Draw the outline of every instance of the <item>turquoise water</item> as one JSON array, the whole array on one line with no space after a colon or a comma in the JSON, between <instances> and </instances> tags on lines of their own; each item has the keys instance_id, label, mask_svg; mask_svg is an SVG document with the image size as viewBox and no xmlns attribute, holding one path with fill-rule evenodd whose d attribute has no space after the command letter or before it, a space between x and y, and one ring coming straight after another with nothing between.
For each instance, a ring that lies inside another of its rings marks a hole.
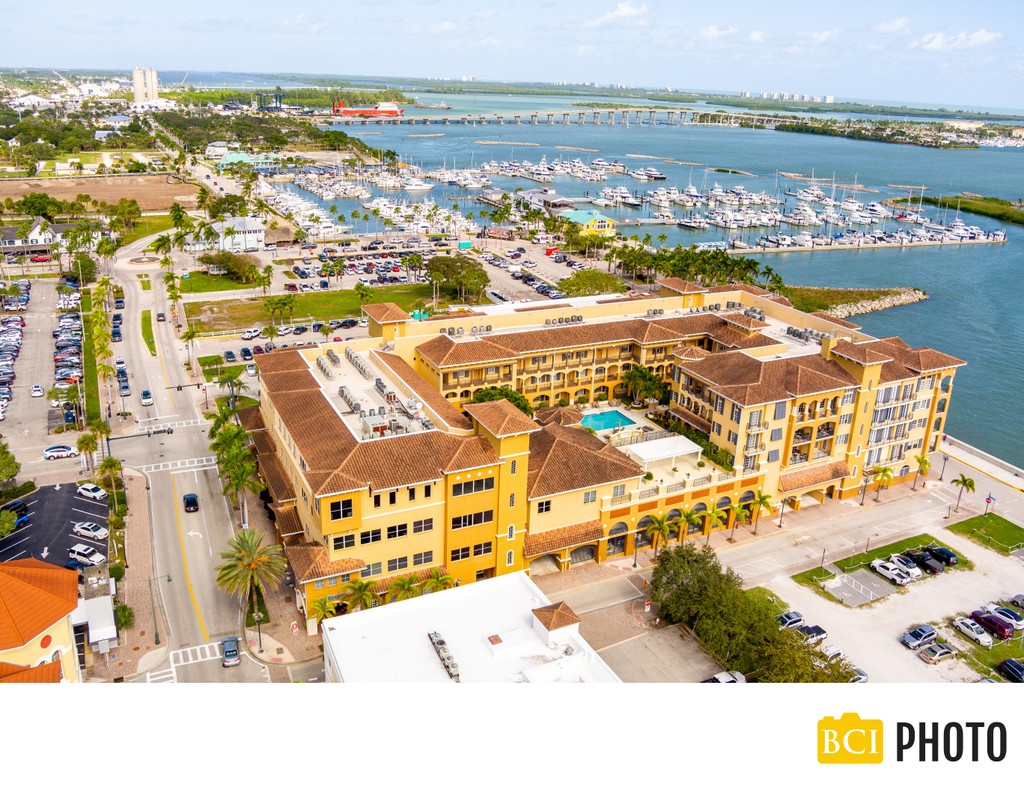
<instances>
[{"instance_id":1,"label":"turquoise water","mask_svg":"<svg viewBox=\"0 0 1024 808\"><path fill-rule=\"evenodd\" d=\"M610 175L606 185L625 185L636 193L660 186L738 185L780 194L788 187L801 187L776 174L780 171L815 175L827 189L834 174L838 181L856 181L880 193L858 195L864 202L901 194L893 185L926 185L928 195L955 195L963 191L1009 199L1021 198L1020 178L1024 175L1024 149L940 150L780 132L717 127L492 125L476 126L355 126L346 130L376 148L392 148L406 160L430 170L445 165L463 167L491 160L575 158L620 160L632 168L656 165L668 178L658 183L643 183L622 175ZM1009 241L1004 244L785 254L753 257L777 270L787 284L844 287L914 286L930 294L928 302L854 318L870 335L900 337L914 347L929 346L968 361L959 371L946 432L1016 464L1024 467L1024 430L1018 429L1024 360L1024 228L962 213L962 220L986 229L1005 228ZM760 232L711 230L696 234L676 227L621 227L623 235L650 233L656 244L671 246L738 236L752 243ZM427 196L437 203L479 213L480 209L463 189L438 187ZM604 185L560 177L548 183L560 193L576 197L598 194ZM510 191L538 185L522 178L493 177L494 186ZM711 172L709 166L747 171L751 176ZM354 200L335 200L340 213L356 208ZM358 231L372 231L373 223L359 222ZM672 164L656 158L668 158L696 165ZM506 141L531 142L537 146L516 146ZM637 217L636 211L612 215ZM498 145L480 144L479 140L498 141ZM442 137L409 137L437 133ZM575 151L565 146L597 151Z\"/></svg>"},{"instance_id":2,"label":"turquoise water","mask_svg":"<svg viewBox=\"0 0 1024 808\"><path fill-rule=\"evenodd\" d=\"M611 410L587 415L583 418L581 423L583 427L590 428L599 432L605 430L634 424L634 421L622 413L616 410Z\"/></svg>"}]
</instances>

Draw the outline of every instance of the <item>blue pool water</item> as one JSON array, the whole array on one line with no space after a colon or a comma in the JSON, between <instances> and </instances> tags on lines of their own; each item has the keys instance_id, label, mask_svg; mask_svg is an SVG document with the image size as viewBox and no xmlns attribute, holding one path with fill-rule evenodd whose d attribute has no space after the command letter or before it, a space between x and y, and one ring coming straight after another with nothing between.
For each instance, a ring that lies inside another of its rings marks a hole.
<instances>
[{"instance_id":1,"label":"blue pool water","mask_svg":"<svg viewBox=\"0 0 1024 808\"><path fill-rule=\"evenodd\" d=\"M617 410L610 410L608 411L587 415L582 419L581 426L599 431L635 424L633 420Z\"/></svg>"}]
</instances>

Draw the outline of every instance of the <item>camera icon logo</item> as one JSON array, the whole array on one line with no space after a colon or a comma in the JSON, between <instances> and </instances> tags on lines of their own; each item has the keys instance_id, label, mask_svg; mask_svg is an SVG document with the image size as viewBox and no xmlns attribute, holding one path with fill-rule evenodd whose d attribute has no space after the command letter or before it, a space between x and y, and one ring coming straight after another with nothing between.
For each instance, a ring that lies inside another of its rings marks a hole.
<instances>
[{"instance_id":1,"label":"camera icon logo","mask_svg":"<svg viewBox=\"0 0 1024 808\"><path fill-rule=\"evenodd\" d=\"M818 721L817 757L820 764L880 764L883 760L883 722L879 719L863 719L856 713L844 713L840 718L824 717Z\"/></svg>"}]
</instances>

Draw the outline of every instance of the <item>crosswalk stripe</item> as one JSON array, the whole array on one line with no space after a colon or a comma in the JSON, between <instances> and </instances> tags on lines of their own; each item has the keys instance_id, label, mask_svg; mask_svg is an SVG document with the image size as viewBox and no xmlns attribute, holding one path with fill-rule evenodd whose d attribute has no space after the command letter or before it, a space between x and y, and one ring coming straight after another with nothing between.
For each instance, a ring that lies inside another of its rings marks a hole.
<instances>
[{"instance_id":1,"label":"crosswalk stripe","mask_svg":"<svg viewBox=\"0 0 1024 808\"><path fill-rule=\"evenodd\" d=\"M156 672L147 673L147 683L177 683L176 673L173 667L168 669Z\"/></svg>"},{"instance_id":2,"label":"crosswalk stripe","mask_svg":"<svg viewBox=\"0 0 1024 808\"><path fill-rule=\"evenodd\" d=\"M216 457L212 456L191 458L173 461L166 461L161 463L146 465L140 467L141 471L147 473L180 469L186 469L201 468L216 465Z\"/></svg>"}]
</instances>

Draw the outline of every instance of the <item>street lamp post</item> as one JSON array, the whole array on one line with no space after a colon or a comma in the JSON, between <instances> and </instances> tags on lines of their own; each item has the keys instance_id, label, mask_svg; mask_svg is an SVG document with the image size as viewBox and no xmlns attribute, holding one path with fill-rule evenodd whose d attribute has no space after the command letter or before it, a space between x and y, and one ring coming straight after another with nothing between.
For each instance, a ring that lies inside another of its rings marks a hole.
<instances>
[{"instance_id":1,"label":"street lamp post","mask_svg":"<svg viewBox=\"0 0 1024 808\"><path fill-rule=\"evenodd\" d=\"M638 567L638 552L639 546L636 540L636 538L634 535L634 556L632 568L635 569Z\"/></svg>"},{"instance_id":2,"label":"street lamp post","mask_svg":"<svg viewBox=\"0 0 1024 808\"><path fill-rule=\"evenodd\" d=\"M943 452L942 457L943 461L943 465L940 474L939 481L943 481L945 468L949 458L949 455Z\"/></svg>"},{"instance_id":3,"label":"street lamp post","mask_svg":"<svg viewBox=\"0 0 1024 808\"><path fill-rule=\"evenodd\" d=\"M871 475L865 473L861 492L862 495L860 505L864 507L867 489L871 479Z\"/></svg>"},{"instance_id":4,"label":"street lamp post","mask_svg":"<svg viewBox=\"0 0 1024 808\"><path fill-rule=\"evenodd\" d=\"M780 517L778 525L781 528L783 525L783 517L787 500L782 498L780 512Z\"/></svg>"},{"instance_id":5,"label":"street lamp post","mask_svg":"<svg viewBox=\"0 0 1024 808\"><path fill-rule=\"evenodd\" d=\"M157 645L161 644L158 626L157 614L152 584L154 580L159 580L165 577L161 575L154 578L152 577L147 579L151 598L151 607L153 612L154 630L154 641ZM166 579L168 583L172 582L171 574L167 574Z\"/></svg>"},{"instance_id":6,"label":"street lamp post","mask_svg":"<svg viewBox=\"0 0 1024 808\"><path fill-rule=\"evenodd\" d=\"M261 626L263 615L261 612L257 611L253 614L257 627L258 633L259 653L263 653Z\"/></svg>"}]
</instances>

